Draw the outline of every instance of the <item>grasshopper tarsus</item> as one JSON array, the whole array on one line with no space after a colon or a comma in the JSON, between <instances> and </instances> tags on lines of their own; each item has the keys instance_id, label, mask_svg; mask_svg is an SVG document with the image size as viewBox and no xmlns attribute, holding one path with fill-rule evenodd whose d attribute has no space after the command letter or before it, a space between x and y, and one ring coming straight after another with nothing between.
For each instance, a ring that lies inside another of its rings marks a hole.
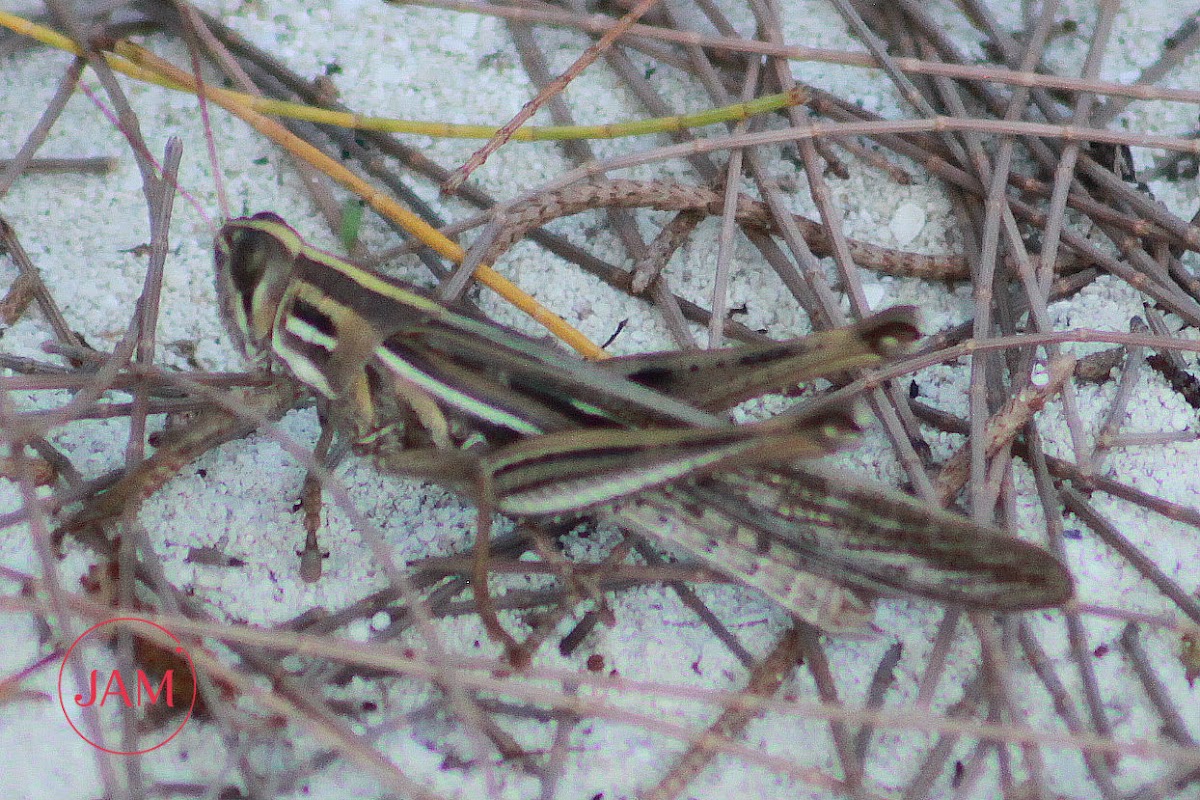
<instances>
[{"instance_id":1,"label":"grasshopper tarsus","mask_svg":"<svg viewBox=\"0 0 1200 800\"><path fill-rule=\"evenodd\" d=\"M322 576L324 559L328 558L330 553L321 549L319 543L319 531L321 524L321 513L322 501L320 481L312 471L306 475L299 503L304 512L303 521L306 537L303 549L295 552L300 559L299 574L304 583L316 583ZM323 451L319 442L317 450ZM326 441L323 434L322 441Z\"/></svg>"},{"instance_id":2,"label":"grasshopper tarsus","mask_svg":"<svg viewBox=\"0 0 1200 800\"><path fill-rule=\"evenodd\" d=\"M322 577L324 560L330 556L330 551L324 551L320 548L316 532L311 530L306 537L305 547L301 550L297 550L296 555L300 558L299 575L304 582L310 584L318 582Z\"/></svg>"}]
</instances>

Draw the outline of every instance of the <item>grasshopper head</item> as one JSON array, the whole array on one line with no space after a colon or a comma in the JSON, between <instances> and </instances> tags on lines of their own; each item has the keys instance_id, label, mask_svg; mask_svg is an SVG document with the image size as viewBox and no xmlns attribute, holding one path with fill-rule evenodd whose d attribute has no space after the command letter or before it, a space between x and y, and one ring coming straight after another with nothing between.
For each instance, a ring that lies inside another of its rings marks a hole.
<instances>
[{"instance_id":1,"label":"grasshopper head","mask_svg":"<svg viewBox=\"0 0 1200 800\"><path fill-rule=\"evenodd\" d=\"M256 358L263 354L269 345L279 307L291 278L294 262L303 245L299 235L278 216L270 212L262 212L253 216L230 220L220 230L215 241L216 290L222 318L230 334L249 358Z\"/></svg>"}]
</instances>

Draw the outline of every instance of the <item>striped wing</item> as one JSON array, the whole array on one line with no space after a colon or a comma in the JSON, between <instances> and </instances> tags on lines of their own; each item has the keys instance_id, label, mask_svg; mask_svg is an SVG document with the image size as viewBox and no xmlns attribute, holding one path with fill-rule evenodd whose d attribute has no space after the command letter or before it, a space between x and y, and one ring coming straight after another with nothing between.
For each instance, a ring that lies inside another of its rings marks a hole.
<instances>
[{"instance_id":1,"label":"striped wing","mask_svg":"<svg viewBox=\"0 0 1200 800\"><path fill-rule=\"evenodd\" d=\"M765 556L863 590L888 595L909 595L965 606L1005 612L1059 606L1072 596L1073 584L1069 571L1047 550L873 483L862 482L844 473L810 468L755 469L721 474L665 491L679 502L711 506L735 524L741 535L757 535L757 547Z\"/></svg>"}]
</instances>

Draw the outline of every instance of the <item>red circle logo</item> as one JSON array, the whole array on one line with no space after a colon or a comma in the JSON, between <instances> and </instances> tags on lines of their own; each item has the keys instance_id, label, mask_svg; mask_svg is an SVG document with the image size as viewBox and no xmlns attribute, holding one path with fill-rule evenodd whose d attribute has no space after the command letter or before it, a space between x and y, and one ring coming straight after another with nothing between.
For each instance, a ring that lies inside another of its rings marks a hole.
<instances>
[{"instance_id":1,"label":"red circle logo","mask_svg":"<svg viewBox=\"0 0 1200 800\"><path fill-rule=\"evenodd\" d=\"M161 626L143 619L126 617L108 620L92 626L75 640L63 658L58 677L58 695L64 715L75 732L93 747L115 755L140 755L162 747L178 734L191 717L197 699L196 674L189 655L176 636ZM94 714L101 728L118 733L121 718L128 713L138 713L143 724L138 726L144 733L164 729L163 722L178 713L184 714L177 727L156 744L138 750L124 751L107 748L88 737L77 722L86 713ZM112 659L106 652L115 632L101 630L107 626L119 624L131 630L134 644L133 675L125 674L112 665ZM78 654L86 683L86 691L65 695L63 683L68 664L79 645L84 645ZM172 649L165 648L146 636L138 636L137 626L146 626L166 635L176 644Z\"/></svg>"}]
</instances>

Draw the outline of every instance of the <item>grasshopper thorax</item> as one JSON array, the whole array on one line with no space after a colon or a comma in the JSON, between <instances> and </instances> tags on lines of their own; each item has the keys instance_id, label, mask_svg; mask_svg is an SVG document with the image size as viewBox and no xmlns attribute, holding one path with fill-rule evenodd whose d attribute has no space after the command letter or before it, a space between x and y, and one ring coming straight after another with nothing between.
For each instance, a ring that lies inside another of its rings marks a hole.
<instances>
[{"instance_id":1,"label":"grasshopper thorax","mask_svg":"<svg viewBox=\"0 0 1200 800\"><path fill-rule=\"evenodd\" d=\"M251 217L236 218L223 225L215 240L215 275L217 296L222 318L231 336L249 358L259 358L268 349L281 302L291 280L295 261L304 245L299 235L275 213L261 212Z\"/></svg>"}]
</instances>

